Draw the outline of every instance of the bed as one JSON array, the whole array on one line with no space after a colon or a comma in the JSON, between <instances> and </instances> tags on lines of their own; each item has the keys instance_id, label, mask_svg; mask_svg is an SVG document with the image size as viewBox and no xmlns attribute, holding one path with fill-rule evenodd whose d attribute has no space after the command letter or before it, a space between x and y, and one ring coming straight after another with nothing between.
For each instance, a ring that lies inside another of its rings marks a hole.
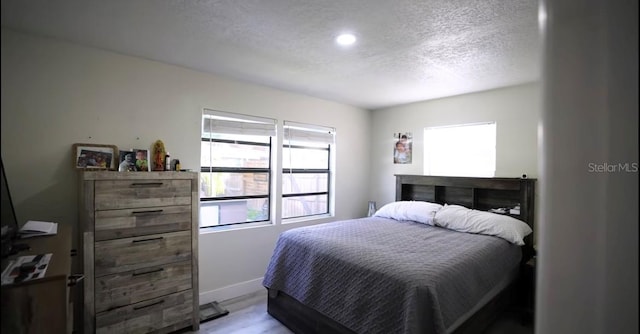
<instances>
[{"instance_id":1,"label":"bed","mask_svg":"<svg viewBox=\"0 0 640 334\"><path fill-rule=\"evenodd\" d=\"M466 233L413 221L401 221L381 216L375 216L292 229L281 234L263 282L268 291L268 312L296 333L480 333L512 299L520 265L531 257L533 232L523 239L524 245L520 246L494 236ZM396 201L415 201L444 204L452 208L456 205L482 211L497 208L520 206L520 214L515 216L533 230L534 179L508 178L481 178L396 175Z\"/></svg>"}]
</instances>

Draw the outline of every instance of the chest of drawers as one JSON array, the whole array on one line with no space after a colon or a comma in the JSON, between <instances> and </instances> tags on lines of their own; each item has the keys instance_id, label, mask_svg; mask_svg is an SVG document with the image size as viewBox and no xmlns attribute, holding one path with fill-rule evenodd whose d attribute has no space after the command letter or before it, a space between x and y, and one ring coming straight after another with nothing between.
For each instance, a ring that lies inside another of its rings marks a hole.
<instances>
[{"instance_id":1,"label":"chest of drawers","mask_svg":"<svg viewBox=\"0 0 640 334\"><path fill-rule=\"evenodd\" d=\"M82 260L85 278L83 293L84 310L83 315L84 333L164 333L190 326L196 331L199 327L199 318L197 238L198 234L198 174L190 172L129 172L85 171L80 174L79 224L82 247Z\"/></svg>"}]
</instances>

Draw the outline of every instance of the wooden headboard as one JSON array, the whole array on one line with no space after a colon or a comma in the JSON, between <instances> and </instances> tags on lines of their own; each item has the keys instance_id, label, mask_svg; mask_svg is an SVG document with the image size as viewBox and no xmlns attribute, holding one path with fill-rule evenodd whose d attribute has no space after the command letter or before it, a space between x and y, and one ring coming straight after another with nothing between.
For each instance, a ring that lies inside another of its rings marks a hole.
<instances>
[{"instance_id":1,"label":"wooden headboard","mask_svg":"<svg viewBox=\"0 0 640 334\"><path fill-rule=\"evenodd\" d=\"M535 184L536 179L510 178L451 177L445 176L403 175L396 175L396 201L407 200L425 201L442 204L457 204L473 209L486 211L493 208L511 208L520 203L520 215L510 215L525 222L534 230L534 206ZM533 232L525 240L525 245L533 246Z\"/></svg>"}]
</instances>

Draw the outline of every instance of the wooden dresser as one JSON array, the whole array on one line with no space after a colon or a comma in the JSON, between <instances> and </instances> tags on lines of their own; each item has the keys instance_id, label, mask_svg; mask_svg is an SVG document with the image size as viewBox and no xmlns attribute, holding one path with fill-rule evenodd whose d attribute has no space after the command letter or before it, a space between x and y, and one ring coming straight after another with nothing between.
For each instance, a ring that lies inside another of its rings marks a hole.
<instances>
[{"instance_id":1,"label":"wooden dresser","mask_svg":"<svg viewBox=\"0 0 640 334\"><path fill-rule=\"evenodd\" d=\"M199 327L198 250L198 174L193 172L133 172L83 171L80 175L79 224L85 281L83 290L84 310L83 315L84 333L144 333L151 332L164 333L190 326L196 331Z\"/></svg>"}]
</instances>

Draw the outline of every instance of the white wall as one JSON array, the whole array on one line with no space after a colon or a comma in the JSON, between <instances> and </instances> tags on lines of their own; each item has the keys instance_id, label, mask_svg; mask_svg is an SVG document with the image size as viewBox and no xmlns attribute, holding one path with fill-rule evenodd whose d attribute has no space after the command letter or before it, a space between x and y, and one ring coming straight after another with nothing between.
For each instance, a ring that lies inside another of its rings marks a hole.
<instances>
[{"instance_id":1,"label":"white wall","mask_svg":"<svg viewBox=\"0 0 640 334\"><path fill-rule=\"evenodd\" d=\"M542 119L541 172L542 203L537 271L536 333L638 333L638 148L638 1L599 1L581 0L569 2L542 1L547 13L546 27L543 31L545 43L545 58L543 88L544 110ZM616 170L604 167L605 163L616 166L629 163L629 170ZM589 164L600 164L605 171L598 172Z\"/></svg>"},{"instance_id":2,"label":"white wall","mask_svg":"<svg viewBox=\"0 0 640 334\"><path fill-rule=\"evenodd\" d=\"M22 223L29 219L54 221L77 226L77 180L72 164L71 146L75 143L113 144L123 149L136 148L149 148L155 140L162 139L173 158L180 158L183 168L199 170L201 111L206 108L335 127L337 133L336 186L336 219L357 217L366 214L369 173L363 166L369 161L370 112L345 105L231 80L179 67L79 46L2 29L2 43L1 54L2 156L18 217ZM200 287L203 303L232 297L261 288L260 282L279 233L286 229L326 220L206 234L200 235Z\"/></svg>"},{"instance_id":3,"label":"white wall","mask_svg":"<svg viewBox=\"0 0 640 334\"><path fill-rule=\"evenodd\" d=\"M394 174L423 174L424 128L429 127L495 121L497 125L496 144L496 177L519 177L525 173L531 178L537 177L537 153L538 147L537 136L540 113L540 89L537 83L522 85L441 99L427 101L373 111L372 124L371 180L372 200L376 200L379 206L395 200L395 181ZM394 142L393 133L411 132L413 136L413 155L411 164L394 164L392 159Z\"/></svg>"}]
</instances>

